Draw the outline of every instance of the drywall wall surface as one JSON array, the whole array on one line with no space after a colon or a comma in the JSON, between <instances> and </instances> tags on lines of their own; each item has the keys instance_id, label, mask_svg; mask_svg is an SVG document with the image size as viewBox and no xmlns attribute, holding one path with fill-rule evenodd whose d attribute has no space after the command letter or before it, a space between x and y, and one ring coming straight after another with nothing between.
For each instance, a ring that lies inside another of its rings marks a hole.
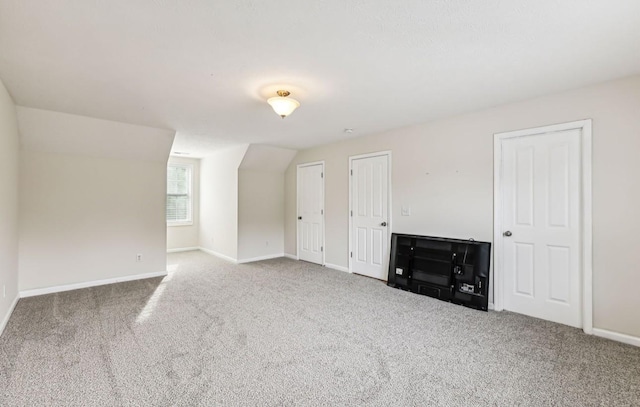
<instances>
[{"instance_id":1,"label":"drywall wall surface","mask_svg":"<svg viewBox=\"0 0 640 407\"><path fill-rule=\"evenodd\" d=\"M288 167L291 161L297 153L297 150L268 146L264 145L250 144L242 161L239 168L241 170L261 171L278 172L283 173Z\"/></svg>"},{"instance_id":2,"label":"drywall wall surface","mask_svg":"<svg viewBox=\"0 0 640 407\"><path fill-rule=\"evenodd\" d=\"M238 199L238 260L242 261L264 257L282 255L284 250L284 171L259 171L239 170Z\"/></svg>"},{"instance_id":3,"label":"drywall wall surface","mask_svg":"<svg viewBox=\"0 0 640 407\"><path fill-rule=\"evenodd\" d=\"M18 187L19 137L15 104L3 84L0 80L0 335L18 294Z\"/></svg>"},{"instance_id":4,"label":"drywall wall surface","mask_svg":"<svg viewBox=\"0 0 640 407\"><path fill-rule=\"evenodd\" d=\"M324 160L326 193L326 262L348 267L348 157L354 155L385 150L392 150L392 231L397 232L492 241L493 227L493 138L495 133L591 118L593 122L593 256L594 327L640 337L640 319L633 310L640 309L640 296L621 293L620 287L637 279L639 271L637 255L633 249L627 249L640 229L640 216L636 216L640 201L640 162L637 157L640 146L640 75L623 79L414 126L349 140L299 152L287 169L285 181L285 253L296 254L296 164ZM411 209L411 216L401 216L402 205Z\"/></svg>"},{"instance_id":5,"label":"drywall wall surface","mask_svg":"<svg viewBox=\"0 0 640 407\"><path fill-rule=\"evenodd\" d=\"M20 290L43 288L141 274L166 271L166 226L165 221L166 177L166 162L156 161L127 160L24 150L21 152L20 193ZM142 255L141 261L137 261L137 253Z\"/></svg>"},{"instance_id":6,"label":"drywall wall surface","mask_svg":"<svg viewBox=\"0 0 640 407\"><path fill-rule=\"evenodd\" d=\"M192 216L193 222L189 225L167 225L167 250L171 250L187 248L194 248L199 246L199 213L200 197L199 193L200 185L200 160L196 159L179 157L170 157L168 164L186 164L192 166Z\"/></svg>"},{"instance_id":7,"label":"drywall wall surface","mask_svg":"<svg viewBox=\"0 0 640 407\"><path fill-rule=\"evenodd\" d=\"M20 139L21 147L26 150L59 153L81 154L91 156L121 159L139 159L149 161L167 161L169 151L173 142L175 131L171 130L154 128L50 111L19 106L17 110L21 138Z\"/></svg>"},{"instance_id":8,"label":"drywall wall surface","mask_svg":"<svg viewBox=\"0 0 640 407\"><path fill-rule=\"evenodd\" d=\"M239 192L238 239L238 260L245 261L276 256L283 254L284 246L284 173L293 158L297 154L296 150L252 144L248 148L240 165L238 183Z\"/></svg>"},{"instance_id":9,"label":"drywall wall surface","mask_svg":"<svg viewBox=\"0 0 640 407\"><path fill-rule=\"evenodd\" d=\"M200 213L199 246L233 260L237 260L238 252L238 168L246 152L248 145L241 145L218 151L212 155L201 159L200 168Z\"/></svg>"},{"instance_id":10,"label":"drywall wall surface","mask_svg":"<svg viewBox=\"0 0 640 407\"><path fill-rule=\"evenodd\" d=\"M87 117L23 107L18 107L17 112L21 146L20 174L19 255L19 290L35 289L150 273L166 271L166 167L174 135L173 131L115 122ZM143 255L137 262L137 254Z\"/></svg>"}]
</instances>

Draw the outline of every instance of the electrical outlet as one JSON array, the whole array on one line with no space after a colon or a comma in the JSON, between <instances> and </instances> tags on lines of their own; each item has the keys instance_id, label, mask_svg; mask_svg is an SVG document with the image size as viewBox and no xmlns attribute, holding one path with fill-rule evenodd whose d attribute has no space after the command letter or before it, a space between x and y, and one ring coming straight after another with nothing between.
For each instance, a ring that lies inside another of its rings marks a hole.
<instances>
[{"instance_id":1,"label":"electrical outlet","mask_svg":"<svg viewBox=\"0 0 640 407\"><path fill-rule=\"evenodd\" d=\"M142 254L137 254L136 256L136 260L137 262L141 262L142 260Z\"/></svg>"}]
</instances>

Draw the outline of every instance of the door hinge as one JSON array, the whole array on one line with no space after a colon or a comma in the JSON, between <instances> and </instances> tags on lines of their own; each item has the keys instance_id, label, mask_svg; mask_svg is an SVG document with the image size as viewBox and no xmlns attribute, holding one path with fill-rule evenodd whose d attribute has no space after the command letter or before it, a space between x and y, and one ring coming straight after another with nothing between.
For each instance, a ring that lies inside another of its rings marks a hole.
<instances>
[{"instance_id":1,"label":"door hinge","mask_svg":"<svg viewBox=\"0 0 640 407\"><path fill-rule=\"evenodd\" d=\"M352 259L353 255L353 252L350 252L350 256Z\"/></svg>"},{"instance_id":2,"label":"door hinge","mask_svg":"<svg viewBox=\"0 0 640 407\"><path fill-rule=\"evenodd\" d=\"M325 214L324 213L322 208L321 211L321 215Z\"/></svg>"},{"instance_id":3,"label":"door hinge","mask_svg":"<svg viewBox=\"0 0 640 407\"><path fill-rule=\"evenodd\" d=\"M321 246L321 252L323 252L323 246Z\"/></svg>"},{"instance_id":4,"label":"door hinge","mask_svg":"<svg viewBox=\"0 0 640 407\"><path fill-rule=\"evenodd\" d=\"M323 172L321 172L321 178L323 178Z\"/></svg>"},{"instance_id":5,"label":"door hinge","mask_svg":"<svg viewBox=\"0 0 640 407\"><path fill-rule=\"evenodd\" d=\"M353 212L352 209L350 212L350 216L353 217Z\"/></svg>"},{"instance_id":6,"label":"door hinge","mask_svg":"<svg viewBox=\"0 0 640 407\"><path fill-rule=\"evenodd\" d=\"M350 170L350 175L353 175L353 169Z\"/></svg>"}]
</instances>

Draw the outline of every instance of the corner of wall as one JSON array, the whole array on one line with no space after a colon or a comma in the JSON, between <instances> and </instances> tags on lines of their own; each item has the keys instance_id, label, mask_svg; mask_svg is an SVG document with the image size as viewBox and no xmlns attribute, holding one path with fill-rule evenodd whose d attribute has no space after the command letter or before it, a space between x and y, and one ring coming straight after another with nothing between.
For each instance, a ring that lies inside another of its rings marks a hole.
<instances>
[{"instance_id":1,"label":"corner of wall","mask_svg":"<svg viewBox=\"0 0 640 407\"><path fill-rule=\"evenodd\" d=\"M17 115L21 141L19 185L20 212L19 217L19 281L18 288L22 291L96 282L162 272L166 272L166 166L175 133L173 131L50 111L20 107ZM115 204L113 196L127 196ZM137 254L142 254L142 260L137 260Z\"/></svg>"},{"instance_id":2,"label":"corner of wall","mask_svg":"<svg viewBox=\"0 0 640 407\"><path fill-rule=\"evenodd\" d=\"M18 218L19 140L16 107L8 91L0 79L0 160L2 167L0 174L0 222L0 269L0 324L0 336L3 331L18 300L18 276L19 272L18 251Z\"/></svg>"},{"instance_id":3,"label":"corner of wall","mask_svg":"<svg viewBox=\"0 0 640 407\"><path fill-rule=\"evenodd\" d=\"M238 170L248 148L248 143L220 150L200 160L200 217L198 245L204 251L208 251L235 260L238 256Z\"/></svg>"}]
</instances>

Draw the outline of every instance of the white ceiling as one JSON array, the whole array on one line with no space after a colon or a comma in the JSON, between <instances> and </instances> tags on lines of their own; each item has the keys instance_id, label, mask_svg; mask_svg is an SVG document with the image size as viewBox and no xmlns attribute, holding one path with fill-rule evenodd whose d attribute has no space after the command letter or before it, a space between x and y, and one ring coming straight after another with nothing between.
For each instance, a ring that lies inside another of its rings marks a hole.
<instances>
[{"instance_id":1,"label":"white ceiling","mask_svg":"<svg viewBox=\"0 0 640 407\"><path fill-rule=\"evenodd\" d=\"M640 0L477 0L325 0L321 1L249 0L132 1L42 0L0 0L0 76L18 105L177 130L174 150L191 152L195 156L205 155L217 148L240 143L257 143L299 149L553 92L640 73ZM291 117L281 120L264 101L284 86L302 105ZM344 128L355 128L352 134L344 134Z\"/></svg>"}]
</instances>

